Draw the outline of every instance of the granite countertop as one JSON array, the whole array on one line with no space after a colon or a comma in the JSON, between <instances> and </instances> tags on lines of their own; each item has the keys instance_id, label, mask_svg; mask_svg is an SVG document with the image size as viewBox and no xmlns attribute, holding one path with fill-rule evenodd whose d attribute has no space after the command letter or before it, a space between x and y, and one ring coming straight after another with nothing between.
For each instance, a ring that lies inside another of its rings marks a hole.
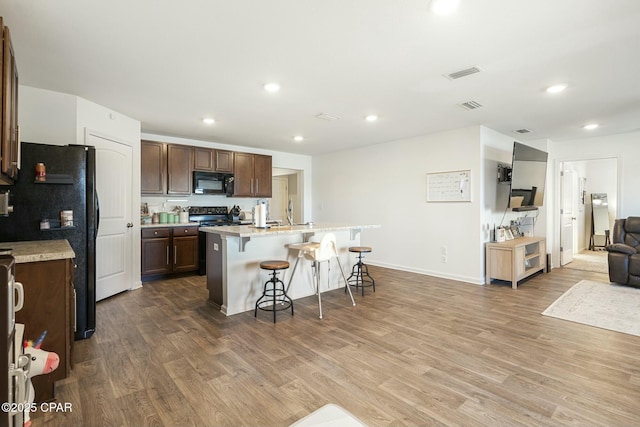
<instances>
[{"instance_id":1,"label":"granite countertop","mask_svg":"<svg viewBox=\"0 0 640 427\"><path fill-rule=\"evenodd\" d=\"M76 256L73 250L67 240L43 240L41 241L2 242L0 242L0 248L7 249L11 249L11 254L15 259L15 263L24 263L55 260L73 258Z\"/></svg>"},{"instance_id":2,"label":"granite countertop","mask_svg":"<svg viewBox=\"0 0 640 427\"><path fill-rule=\"evenodd\" d=\"M149 228L168 227L177 227L188 226L186 227L193 226L199 226L199 222L190 222L188 223L165 223L145 224L141 225L141 228Z\"/></svg>"},{"instance_id":3,"label":"granite countertop","mask_svg":"<svg viewBox=\"0 0 640 427\"><path fill-rule=\"evenodd\" d=\"M341 224L319 223L315 223L312 225L292 225L294 226L283 225L279 226L275 225L265 229L255 227L250 225L232 226L208 227L199 227L200 231L223 235L239 237L262 237L287 234L300 234L335 231L356 229L379 228L381 225L365 225Z\"/></svg>"}]
</instances>

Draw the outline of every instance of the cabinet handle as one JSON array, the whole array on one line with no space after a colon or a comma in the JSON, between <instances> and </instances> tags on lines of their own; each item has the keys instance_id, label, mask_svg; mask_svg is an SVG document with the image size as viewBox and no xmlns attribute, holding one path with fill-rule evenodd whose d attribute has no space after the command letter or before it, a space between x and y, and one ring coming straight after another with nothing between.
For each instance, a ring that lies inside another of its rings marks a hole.
<instances>
[{"instance_id":1,"label":"cabinet handle","mask_svg":"<svg viewBox=\"0 0 640 427\"><path fill-rule=\"evenodd\" d=\"M255 180L251 179L250 184L250 193L252 194L254 193L253 186L253 181Z\"/></svg>"},{"instance_id":2,"label":"cabinet handle","mask_svg":"<svg viewBox=\"0 0 640 427\"><path fill-rule=\"evenodd\" d=\"M169 265L170 264L169 257L169 248L167 245L166 250L166 265Z\"/></svg>"},{"instance_id":3,"label":"cabinet handle","mask_svg":"<svg viewBox=\"0 0 640 427\"><path fill-rule=\"evenodd\" d=\"M178 246L174 245L174 265L176 264L177 252L177 247Z\"/></svg>"},{"instance_id":4,"label":"cabinet handle","mask_svg":"<svg viewBox=\"0 0 640 427\"><path fill-rule=\"evenodd\" d=\"M73 303L74 323L74 332L78 331L77 330L77 314L76 316L77 310L77 300L76 291L74 287L72 285L73 295Z\"/></svg>"},{"instance_id":5,"label":"cabinet handle","mask_svg":"<svg viewBox=\"0 0 640 427\"><path fill-rule=\"evenodd\" d=\"M259 179L257 178L255 179L256 183L256 191L254 192L259 193Z\"/></svg>"}]
</instances>

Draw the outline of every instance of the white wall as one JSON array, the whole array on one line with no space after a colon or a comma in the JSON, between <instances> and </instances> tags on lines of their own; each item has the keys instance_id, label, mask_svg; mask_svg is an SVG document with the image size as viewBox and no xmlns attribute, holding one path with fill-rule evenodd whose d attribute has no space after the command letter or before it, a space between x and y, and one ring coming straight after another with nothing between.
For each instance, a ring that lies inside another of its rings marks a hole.
<instances>
[{"instance_id":1,"label":"white wall","mask_svg":"<svg viewBox=\"0 0 640 427\"><path fill-rule=\"evenodd\" d=\"M20 141L56 145L81 144L76 135L77 125L77 107L78 100L76 96L20 85L18 90L19 98Z\"/></svg>"},{"instance_id":2,"label":"white wall","mask_svg":"<svg viewBox=\"0 0 640 427\"><path fill-rule=\"evenodd\" d=\"M481 222L483 231L482 242L488 242L493 238L492 234L495 227L508 226L512 220L518 220L528 216L539 217L540 211L525 213L512 212L508 206L510 191L510 183L499 183L497 175L498 169L498 164L511 165L514 142L514 138L497 132L489 128L480 127L480 131L482 147L483 179L483 189L484 193ZM534 230L536 235L544 236L544 230L537 222Z\"/></svg>"},{"instance_id":3,"label":"white wall","mask_svg":"<svg viewBox=\"0 0 640 427\"><path fill-rule=\"evenodd\" d=\"M361 244L373 246L373 251L366 259L372 264L475 283L483 283L484 261L481 232L482 178L480 127L473 127L432 134L319 156L313 157L313 217L315 221L381 225L380 229L369 229L362 232ZM458 170L471 170L471 202L426 203L426 173ZM447 263L441 262L445 251Z\"/></svg>"},{"instance_id":4,"label":"white wall","mask_svg":"<svg viewBox=\"0 0 640 427\"><path fill-rule=\"evenodd\" d=\"M141 128L140 122L109 109L82 98L77 98L78 107L77 110L77 118L76 139L84 143L85 139L85 131L90 130L111 136L121 140L125 140L128 144L134 147L138 147L139 152ZM139 159L136 164L140 164Z\"/></svg>"},{"instance_id":5,"label":"white wall","mask_svg":"<svg viewBox=\"0 0 640 427\"><path fill-rule=\"evenodd\" d=\"M607 136L555 142L550 143L550 155L554 163L554 174L552 183L554 191L553 207L560 206L559 195L560 191L559 182L559 165L564 161L588 160L610 158L616 159L618 183L617 193L618 197L616 209L618 218L625 218L629 216L640 216L640 198L637 190L640 186L640 143L640 131ZM554 263L559 261L559 233L554 231L553 247ZM560 229L559 209L554 208L553 225L555 231Z\"/></svg>"}]
</instances>

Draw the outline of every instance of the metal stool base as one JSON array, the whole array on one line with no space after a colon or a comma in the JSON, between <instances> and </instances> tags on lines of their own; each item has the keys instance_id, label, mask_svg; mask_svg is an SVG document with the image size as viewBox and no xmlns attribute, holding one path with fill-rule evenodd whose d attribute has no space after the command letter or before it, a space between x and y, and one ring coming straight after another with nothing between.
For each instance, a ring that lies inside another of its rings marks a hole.
<instances>
[{"instance_id":1,"label":"metal stool base","mask_svg":"<svg viewBox=\"0 0 640 427\"><path fill-rule=\"evenodd\" d=\"M347 279L349 286L355 287L357 292L357 288L362 288L362 294L364 297L364 287L372 287L374 293L375 291L375 281L369 274L368 270L368 266L362 262L362 254L360 251L358 258L358 262L352 267L352 271L350 275Z\"/></svg>"},{"instance_id":2,"label":"metal stool base","mask_svg":"<svg viewBox=\"0 0 640 427\"><path fill-rule=\"evenodd\" d=\"M254 312L254 317L257 317L257 310L273 312L273 322L276 323L276 315L277 311L281 311L291 309L291 314L294 315L293 300L286 294L284 282L277 277L277 271L273 270L271 279L265 282L262 296L256 301ZM271 287L267 286L271 283Z\"/></svg>"}]
</instances>

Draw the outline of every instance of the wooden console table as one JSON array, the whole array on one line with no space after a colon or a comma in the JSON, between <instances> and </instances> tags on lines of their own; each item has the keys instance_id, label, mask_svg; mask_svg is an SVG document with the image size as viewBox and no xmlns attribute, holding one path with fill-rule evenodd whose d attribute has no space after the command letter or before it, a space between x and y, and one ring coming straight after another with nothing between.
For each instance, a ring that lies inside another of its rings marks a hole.
<instances>
[{"instance_id":1,"label":"wooden console table","mask_svg":"<svg viewBox=\"0 0 640 427\"><path fill-rule=\"evenodd\" d=\"M486 278L485 283L488 284L494 279L508 281L512 283L512 288L517 289L518 281L530 276L533 274L546 269L546 239L543 237L522 237L503 242L490 242L486 243Z\"/></svg>"}]
</instances>

